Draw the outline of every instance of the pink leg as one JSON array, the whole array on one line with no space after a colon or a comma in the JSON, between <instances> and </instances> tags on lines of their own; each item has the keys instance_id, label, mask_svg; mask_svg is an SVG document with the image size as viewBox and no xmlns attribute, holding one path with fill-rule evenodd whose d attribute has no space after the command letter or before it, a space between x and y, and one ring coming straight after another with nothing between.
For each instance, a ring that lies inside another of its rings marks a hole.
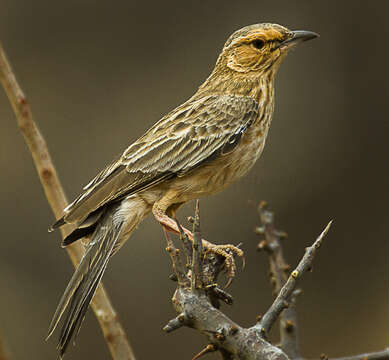
<instances>
[{"instance_id":1,"label":"pink leg","mask_svg":"<svg viewBox=\"0 0 389 360\"><path fill-rule=\"evenodd\" d=\"M230 284L235 275L236 269L234 254L242 258L244 265L244 260L243 251L237 247L232 245L216 245L209 242L203 239L202 241L204 249L208 252L212 252L225 258L225 265L226 265L228 281L227 286ZM180 235L180 231L175 220L171 218L165 213L157 207L153 207L153 214L156 219L162 226L166 237L169 239L168 232L172 232ZM181 228L188 237L191 242L193 242L193 236L192 232L187 229L183 227Z\"/></svg>"}]
</instances>

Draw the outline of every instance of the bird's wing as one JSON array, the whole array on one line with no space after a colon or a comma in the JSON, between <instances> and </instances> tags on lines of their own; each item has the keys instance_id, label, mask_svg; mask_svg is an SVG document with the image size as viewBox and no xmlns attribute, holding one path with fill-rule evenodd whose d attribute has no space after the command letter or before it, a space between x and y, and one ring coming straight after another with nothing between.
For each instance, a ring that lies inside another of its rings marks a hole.
<instances>
[{"instance_id":1,"label":"bird's wing","mask_svg":"<svg viewBox=\"0 0 389 360\"><path fill-rule=\"evenodd\" d=\"M248 97L227 95L213 95L189 103L191 106L186 106L177 111L171 116L162 120L153 127L141 138L126 150L122 157L122 161L127 167L128 172L137 172L148 173L156 171L163 172L170 172L182 174L196 167L216 152L224 147L224 153L232 150L234 144L236 145L245 131L258 116L258 103L253 99Z\"/></svg>"},{"instance_id":2,"label":"bird's wing","mask_svg":"<svg viewBox=\"0 0 389 360\"><path fill-rule=\"evenodd\" d=\"M57 227L66 222L80 222L97 209L111 201L148 188L170 178L183 175L216 156L222 156L232 151L239 142L245 131L258 117L258 103L250 97L227 95L212 95L196 100L190 100L159 121L125 151L121 157L105 169L84 188L84 192L72 203L65 210L64 220L57 221Z\"/></svg>"}]
</instances>

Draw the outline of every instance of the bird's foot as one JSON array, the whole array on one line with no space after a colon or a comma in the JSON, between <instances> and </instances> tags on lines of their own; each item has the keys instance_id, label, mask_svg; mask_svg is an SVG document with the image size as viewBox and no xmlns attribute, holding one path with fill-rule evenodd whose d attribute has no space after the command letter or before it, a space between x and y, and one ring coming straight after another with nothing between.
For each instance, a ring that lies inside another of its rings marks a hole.
<instances>
[{"instance_id":1,"label":"bird's foot","mask_svg":"<svg viewBox=\"0 0 389 360\"><path fill-rule=\"evenodd\" d=\"M241 258L243 263L243 268L245 265L245 260L243 251L237 246L231 245L218 245L214 244L202 239L203 250L205 250L204 255L208 253L213 253L224 258L225 268L228 280L227 281L226 288L230 285L235 276L236 272L236 265L234 256L237 256ZM168 232L172 232L178 234L184 232L188 239L193 243L193 233L189 230L179 225L177 221L172 219L163 212L156 208L154 208L153 211L154 216L158 222L162 225L166 236L168 237Z\"/></svg>"},{"instance_id":2,"label":"bird's foot","mask_svg":"<svg viewBox=\"0 0 389 360\"><path fill-rule=\"evenodd\" d=\"M236 269L235 256L241 257L243 264L243 268L245 265L245 260L244 253L238 246L230 245L231 244L225 245L217 245L209 242L203 239L203 247L205 250L204 256L208 253L213 253L216 255L222 256L224 258L225 270L226 268L227 283L225 287L228 287L232 282L234 278L236 273Z\"/></svg>"}]
</instances>

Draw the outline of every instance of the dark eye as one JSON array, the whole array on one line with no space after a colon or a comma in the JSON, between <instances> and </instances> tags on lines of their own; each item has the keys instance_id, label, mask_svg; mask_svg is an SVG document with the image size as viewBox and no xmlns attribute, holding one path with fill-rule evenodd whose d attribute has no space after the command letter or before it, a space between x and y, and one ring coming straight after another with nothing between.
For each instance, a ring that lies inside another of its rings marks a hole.
<instances>
[{"instance_id":1,"label":"dark eye","mask_svg":"<svg viewBox=\"0 0 389 360\"><path fill-rule=\"evenodd\" d=\"M257 39L253 41L252 40L252 45L257 49L261 49L264 45L265 44L263 40Z\"/></svg>"}]
</instances>

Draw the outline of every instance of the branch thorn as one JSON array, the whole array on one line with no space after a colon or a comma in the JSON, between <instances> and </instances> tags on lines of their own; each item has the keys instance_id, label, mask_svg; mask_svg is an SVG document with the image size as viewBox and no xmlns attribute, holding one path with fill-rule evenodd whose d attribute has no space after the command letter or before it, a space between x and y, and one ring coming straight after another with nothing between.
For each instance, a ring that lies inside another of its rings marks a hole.
<instances>
[{"instance_id":1,"label":"branch thorn","mask_svg":"<svg viewBox=\"0 0 389 360\"><path fill-rule=\"evenodd\" d=\"M182 313L175 318L169 321L167 325L162 330L168 333L178 329L184 325L186 318L184 314Z\"/></svg>"},{"instance_id":2,"label":"branch thorn","mask_svg":"<svg viewBox=\"0 0 389 360\"><path fill-rule=\"evenodd\" d=\"M192 358L192 360L196 360L200 358L202 356L210 352L213 352L217 350L217 348L216 346L212 344L208 344L207 346L196 355Z\"/></svg>"}]
</instances>

